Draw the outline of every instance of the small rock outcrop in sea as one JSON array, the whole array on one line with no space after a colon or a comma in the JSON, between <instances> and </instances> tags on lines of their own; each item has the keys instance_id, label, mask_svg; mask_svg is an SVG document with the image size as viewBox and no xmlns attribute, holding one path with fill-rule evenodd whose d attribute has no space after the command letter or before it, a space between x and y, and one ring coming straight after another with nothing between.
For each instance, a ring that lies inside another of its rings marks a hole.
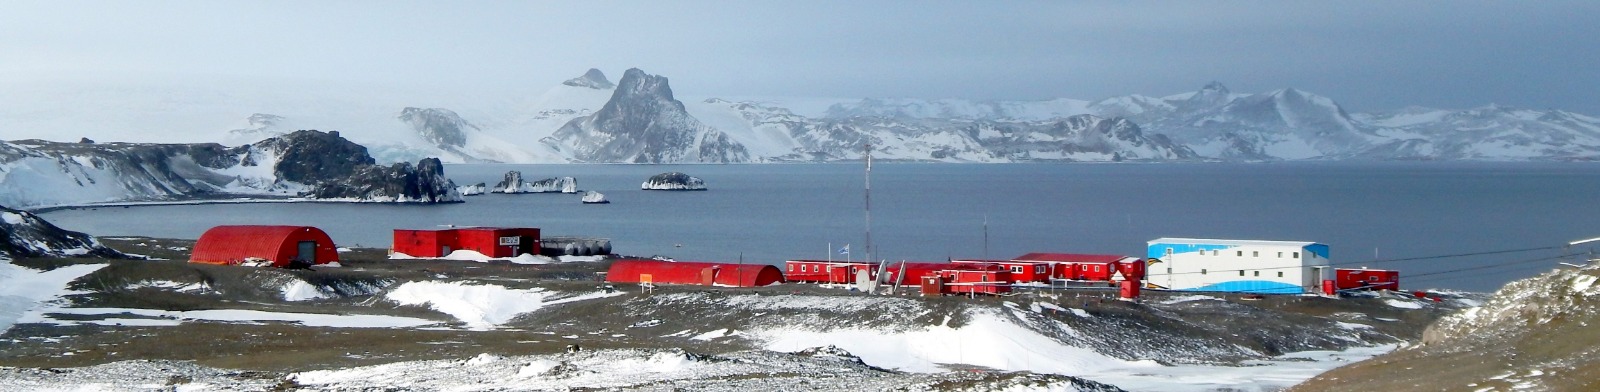
<instances>
[{"instance_id":1,"label":"small rock outcrop in sea","mask_svg":"<svg viewBox=\"0 0 1600 392\"><path fill-rule=\"evenodd\" d=\"M705 190L707 189L702 179L679 172L666 172L651 177L641 184L641 189L648 190Z\"/></svg>"},{"instance_id":2,"label":"small rock outcrop in sea","mask_svg":"<svg viewBox=\"0 0 1600 392\"><path fill-rule=\"evenodd\" d=\"M0 205L0 260L6 257L75 256L86 256L116 258L127 258L128 256L102 245L92 236L82 233L62 229L29 212L7 208Z\"/></svg>"},{"instance_id":3,"label":"small rock outcrop in sea","mask_svg":"<svg viewBox=\"0 0 1600 392\"><path fill-rule=\"evenodd\" d=\"M476 184L458 187L458 191L463 196L475 196L485 194L488 188L486 183L481 182Z\"/></svg>"},{"instance_id":4,"label":"small rock outcrop in sea","mask_svg":"<svg viewBox=\"0 0 1600 392\"><path fill-rule=\"evenodd\" d=\"M591 192L586 192L582 198L582 203L587 204L608 204L609 202L602 193L590 191Z\"/></svg>"},{"instance_id":5,"label":"small rock outcrop in sea","mask_svg":"<svg viewBox=\"0 0 1600 392\"><path fill-rule=\"evenodd\" d=\"M534 181L523 181L520 171L508 171L501 182L497 183L489 192L510 194L519 193L553 193L557 192L573 194L577 192L575 179L571 177L550 178Z\"/></svg>"},{"instance_id":6,"label":"small rock outcrop in sea","mask_svg":"<svg viewBox=\"0 0 1600 392\"><path fill-rule=\"evenodd\" d=\"M391 166L368 165L360 167L355 173L340 181L331 181L318 184L311 193L313 197L321 199L348 199L362 201L420 203L447 203L464 201L454 182L444 176L443 166L439 158L424 158L415 165L408 163L397 163Z\"/></svg>"}]
</instances>

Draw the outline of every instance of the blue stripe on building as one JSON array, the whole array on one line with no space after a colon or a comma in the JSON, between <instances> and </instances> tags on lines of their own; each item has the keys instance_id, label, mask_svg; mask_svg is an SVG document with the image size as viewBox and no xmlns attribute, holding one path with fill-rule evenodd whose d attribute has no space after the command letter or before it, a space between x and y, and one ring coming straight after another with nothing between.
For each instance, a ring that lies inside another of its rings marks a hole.
<instances>
[{"instance_id":1,"label":"blue stripe on building","mask_svg":"<svg viewBox=\"0 0 1600 392\"><path fill-rule=\"evenodd\" d=\"M1148 245L1147 252L1147 258L1164 258L1167 248L1173 248L1173 254L1191 253L1202 251L1219 250L1223 250L1231 248L1236 246L1205 244L1184 244L1162 243Z\"/></svg>"},{"instance_id":2,"label":"blue stripe on building","mask_svg":"<svg viewBox=\"0 0 1600 392\"><path fill-rule=\"evenodd\" d=\"M1302 294L1306 291L1300 286L1280 282L1257 280L1246 280L1244 281L1232 281L1213 284L1196 288L1186 289L1181 289L1181 291L1202 291L1225 292L1241 292L1267 294Z\"/></svg>"}]
</instances>

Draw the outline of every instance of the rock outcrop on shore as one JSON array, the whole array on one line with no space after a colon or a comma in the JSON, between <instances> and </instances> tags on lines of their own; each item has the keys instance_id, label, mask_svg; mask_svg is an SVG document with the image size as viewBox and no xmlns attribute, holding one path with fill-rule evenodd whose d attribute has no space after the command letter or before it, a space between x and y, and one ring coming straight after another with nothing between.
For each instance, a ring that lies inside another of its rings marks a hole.
<instances>
[{"instance_id":1,"label":"rock outcrop on shore","mask_svg":"<svg viewBox=\"0 0 1600 392\"><path fill-rule=\"evenodd\" d=\"M641 189L648 190L676 190L680 191L691 190L700 190L702 191L707 189L702 179L679 172L666 172L651 177L641 184Z\"/></svg>"},{"instance_id":2,"label":"rock outcrop on shore","mask_svg":"<svg viewBox=\"0 0 1600 392\"><path fill-rule=\"evenodd\" d=\"M9 257L32 257L51 256L55 257L76 256L87 256L117 258L128 258L125 254L104 246L89 234L62 229L32 213L0 206L0 258Z\"/></svg>"}]
</instances>

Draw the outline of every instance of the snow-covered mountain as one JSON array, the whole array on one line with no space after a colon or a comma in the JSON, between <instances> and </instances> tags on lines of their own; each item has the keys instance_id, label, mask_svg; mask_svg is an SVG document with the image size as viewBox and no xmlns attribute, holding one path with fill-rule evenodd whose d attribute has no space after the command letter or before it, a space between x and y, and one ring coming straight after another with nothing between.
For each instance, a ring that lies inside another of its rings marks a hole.
<instances>
[{"instance_id":1,"label":"snow-covered mountain","mask_svg":"<svg viewBox=\"0 0 1600 392\"><path fill-rule=\"evenodd\" d=\"M425 159L415 167L406 162L387 167L376 165L366 148L341 137L339 133L303 130L232 148L213 143L185 144L113 143L64 143L35 140L0 142L0 204L26 208L111 202L157 200L199 197L210 194L227 194L374 201L439 202L461 201L453 183L444 177L438 159Z\"/></svg>"},{"instance_id":2,"label":"snow-covered mountain","mask_svg":"<svg viewBox=\"0 0 1600 392\"><path fill-rule=\"evenodd\" d=\"M664 163L697 162L733 163L750 161L749 153L742 144L732 141L726 134L702 123L689 114L683 103L674 98L666 77L651 75L636 68L627 70L607 103L592 114L572 119L549 137L540 141L581 161L593 162Z\"/></svg>"},{"instance_id":3,"label":"snow-covered mountain","mask_svg":"<svg viewBox=\"0 0 1600 392\"><path fill-rule=\"evenodd\" d=\"M502 92L473 91L454 95L436 91L271 84L219 91L212 84L168 82L155 86L40 84L0 84L10 94L0 97L0 130L29 137L85 136L98 140L153 142L218 142L232 146L301 129L334 129L366 147L378 162L413 162L424 157L438 157L444 162L566 163L571 162L756 162L858 159L869 143L878 158L954 162L1166 160L1435 159L1514 160L1600 160L1600 118L1562 111L1514 109L1494 105L1464 110L1409 108L1391 112L1351 113L1333 99L1293 88L1250 94L1233 92L1216 81L1192 92L1157 97L1134 94L1091 101L1066 98L1031 101L889 98L841 99L677 99L662 76L631 71L615 84L596 68L544 90L510 87ZM1115 144L1047 131L1074 128L1072 117L1085 115L1114 124L1124 121L1136 127L1144 141L1126 131ZM1025 142L1010 134L1037 135Z\"/></svg>"},{"instance_id":4,"label":"snow-covered mountain","mask_svg":"<svg viewBox=\"0 0 1600 392\"><path fill-rule=\"evenodd\" d=\"M1255 94L1234 93L1220 83L1212 82L1199 90L1157 98L1134 94L1091 102L1055 99L1047 101L971 101L965 100L869 99L829 107L828 118L860 116L917 120L955 119L997 121L1041 120L1087 114L1105 118L1122 118L1139 125L1145 134L1167 136L1175 145L1188 148L1201 158L1227 160L1378 159L1569 160L1590 160L1600 158L1600 118L1556 110L1541 111L1490 106L1465 110L1410 108L1384 113L1349 113L1333 99L1290 88Z\"/></svg>"}]
</instances>

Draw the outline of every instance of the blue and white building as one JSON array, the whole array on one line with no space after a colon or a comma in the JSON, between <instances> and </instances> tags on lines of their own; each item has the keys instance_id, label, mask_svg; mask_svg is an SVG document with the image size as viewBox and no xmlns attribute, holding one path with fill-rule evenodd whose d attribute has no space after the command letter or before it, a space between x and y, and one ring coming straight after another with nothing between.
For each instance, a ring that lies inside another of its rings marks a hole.
<instances>
[{"instance_id":1,"label":"blue and white building","mask_svg":"<svg viewBox=\"0 0 1600 392\"><path fill-rule=\"evenodd\" d=\"M1160 238L1147 242L1147 255L1149 262L1146 283L1175 290L1214 291L1283 294L1319 293L1324 279L1331 279L1333 270L1329 267L1329 246L1314 242L1174 238Z\"/></svg>"}]
</instances>

